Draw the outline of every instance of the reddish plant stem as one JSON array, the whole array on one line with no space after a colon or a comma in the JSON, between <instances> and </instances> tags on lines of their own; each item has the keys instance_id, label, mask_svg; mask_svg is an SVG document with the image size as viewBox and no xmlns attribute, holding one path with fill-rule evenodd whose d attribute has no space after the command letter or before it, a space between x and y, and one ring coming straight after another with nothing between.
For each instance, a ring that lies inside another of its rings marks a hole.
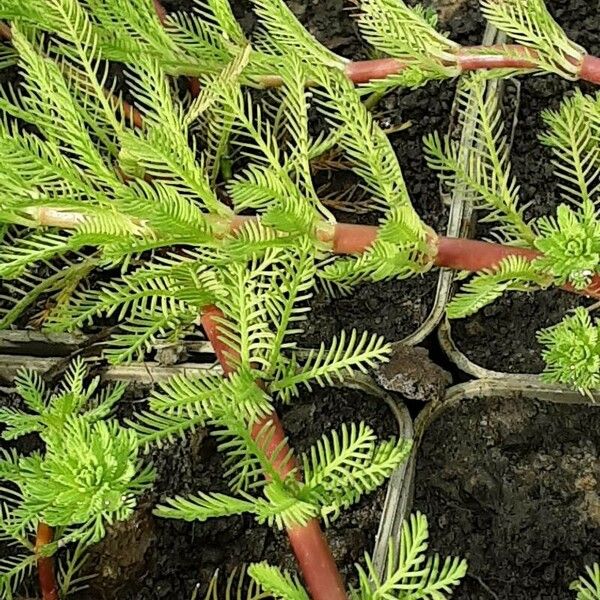
<instances>
[{"instance_id":1,"label":"reddish plant stem","mask_svg":"<svg viewBox=\"0 0 600 600\"><path fill-rule=\"evenodd\" d=\"M475 240L457 238L439 237L437 244L437 254L435 260L436 266L457 270L476 272L496 267L500 262L511 255L522 256L531 261L541 254L537 251L526 248L522 248Z\"/></svg>"},{"instance_id":2,"label":"reddish plant stem","mask_svg":"<svg viewBox=\"0 0 600 600\"><path fill-rule=\"evenodd\" d=\"M590 55L586 55L581 66L580 77L585 81L596 84L600 84L600 58Z\"/></svg>"},{"instance_id":3,"label":"reddish plant stem","mask_svg":"<svg viewBox=\"0 0 600 600\"><path fill-rule=\"evenodd\" d=\"M313 600L347 600L343 582L334 560L330 549L317 519L311 519L306 525L287 527L287 534L308 590ZM252 436L260 444L280 477L285 478L294 468L300 478L298 466L290 451L285 432L277 414L274 412L252 426ZM218 360L227 376L235 372L235 356L219 335L219 319L224 316L216 306L210 306L203 309L201 321L207 336L212 345ZM272 430L266 440L259 433L268 425Z\"/></svg>"},{"instance_id":4,"label":"reddish plant stem","mask_svg":"<svg viewBox=\"0 0 600 600\"><path fill-rule=\"evenodd\" d=\"M335 232L332 242L332 249L335 254L351 254L362 253L373 244L376 239L379 232L378 227L353 224L338 223L335 227ZM328 241L323 239L320 241Z\"/></svg>"},{"instance_id":5,"label":"reddish plant stem","mask_svg":"<svg viewBox=\"0 0 600 600\"><path fill-rule=\"evenodd\" d=\"M143 128L143 117L139 110L134 107L125 100L121 100L119 105L117 104L119 110L126 118L132 122L135 127L139 128Z\"/></svg>"},{"instance_id":6,"label":"reddish plant stem","mask_svg":"<svg viewBox=\"0 0 600 600\"><path fill-rule=\"evenodd\" d=\"M463 72L479 70L502 69L531 69L536 68L538 55L535 51L526 47L517 45L494 45L489 47L484 46L462 47L457 54L457 61L458 65ZM504 56L501 52L505 52Z\"/></svg>"},{"instance_id":7,"label":"reddish plant stem","mask_svg":"<svg viewBox=\"0 0 600 600\"><path fill-rule=\"evenodd\" d=\"M446 66L450 67L456 64L462 72L481 70L502 69L535 69L539 67L538 52L522 45L508 45L476 46L459 48L456 53L455 62L447 61ZM400 73L409 64L397 59L387 58L374 60L350 62L345 66L345 74L356 84L366 83ZM589 55L585 55L579 67L579 78L590 83L600 84L600 58Z\"/></svg>"},{"instance_id":8,"label":"reddish plant stem","mask_svg":"<svg viewBox=\"0 0 600 600\"><path fill-rule=\"evenodd\" d=\"M156 14L160 22L164 25L165 22L167 18L167 12L166 10L159 0L153 0L153 3Z\"/></svg>"},{"instance_id":9,"label":"reddish plant stem","mask_svg":"<svg viewBox=\"0 0 600 600\"><path fill-rule=\"evenodd\" d=\"M486 269L494 269L501 261L510 256L523 256L529 260L533 260L542 254L538 251L526 248L507 246L500 244L475 240L457 238L439 237L437 244L437 254L434 261L435 265L439 267L472 272L476 272ZM595 276L587 288L579 290L568 284L561 287L567 291L600 299L600 276Z\"/></svg>"},{"instance_id":10,"label":"reddish plant stem","mask_svg":"<svg viewBox=\"0 0 600 600\"><path fill-rule=\"evenodd\" d=\"M42 600L59 600L58 588L55 575L54 566L54 561L52 556L45 557L40 556L37 561L38 569L38 575L42 597ZM43 523L39 523L36 536L35 551L39 555L42 548L53 541L54 531L51 527Z\"/></svg>"},{"instance_id":11,"label":"reddish plant stem","mask_svg":"<svg viewBox=\"0 0 600 600\"><path fill-rule=\"evenodd\" d=\"M353 61L348 63L345 68L346 75L354 84L362 84L370 82L372 80L384 79L389 76L402 72L406 66L406 63L394 58L379 59L362 61Z\"/></svg>"},{"instance_id":12,"label":"reddish plant stem","mask_svg":"<svg viewBox=\"0 0 600 600\"><path fill-rule=\"evenodd\" d=\"M10 26L3 22L0 22L0 40L6 41L10 41L12 38L12 32L10 28Z\"/></svg>"},{"instance_id":13,"label":"reddish plant stem","mask_svg":"<svg viewBox=\"0 0 600 600\"><path fill-rule=\"evenodd\" d=\"M432 258L434 266L461 271L477 272L497 267L500 262L511 255L522 256L529 260L533 260L541 255L539 251L532 249L470 239L439 236L433 233L430 240ZM326 228L322 229L323 234L318 236L319 241L331 244L331 249L334 254L360 254L364 252L371 246L378 236L378 226L338 223L334 227L334 234L330 237ZM568 284L563 286L564 290L591 297L600 298L600 276L595 276L589 287L578 291ZM237 231L248 221L257 218L246 216L235 216L230 223L230 231Z\"/></svg>"}]
</instances>

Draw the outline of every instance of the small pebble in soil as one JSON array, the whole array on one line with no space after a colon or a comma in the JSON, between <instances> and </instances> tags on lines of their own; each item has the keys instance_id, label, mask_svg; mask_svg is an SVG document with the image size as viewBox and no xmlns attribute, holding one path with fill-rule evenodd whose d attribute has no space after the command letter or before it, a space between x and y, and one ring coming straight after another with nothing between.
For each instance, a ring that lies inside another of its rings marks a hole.
<instances>
[{"instance_id":1,"label":"small pebble in soil","mask_svg":"<svg viewBox=\"0 0 600 600\"><path fill-rule=\"evenodd\" d=\"M407 399L426 402L440 400L443 396L447 387L452 383L451 375L430 359L428 351L424 348L408 346L397 342L393 347L393 351L388 362L381 365L376 372L376 379L381 386L388 390L398 392Z\"/></svg>"}]
</instances>

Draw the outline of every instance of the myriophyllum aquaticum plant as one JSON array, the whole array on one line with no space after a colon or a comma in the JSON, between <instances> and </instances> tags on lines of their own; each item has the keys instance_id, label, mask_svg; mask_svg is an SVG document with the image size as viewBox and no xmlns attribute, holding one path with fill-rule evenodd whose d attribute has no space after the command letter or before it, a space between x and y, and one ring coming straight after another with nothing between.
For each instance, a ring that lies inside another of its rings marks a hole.
<instances>
[{"instance_id":1,"label":"myriophyllum aquaticum plant","mask_svg":"<svg viewBox=\"0 0 600 600\"><path fill-rule=\"evenodd\" d=\"M225 466L231 494L202 491L187 497L165 498L155 512L160 517L202 522L212 518L249 513L258 521L285 530L298 560L306 588L294 576L266 564L251 565L247 572L268 597L279 599L353 598L357 600L421 597L447 597L466 571L466 562L456 559L425 558L428 522L419 514L406 523L399 543L390 543L385 574L378 573L367 554L364 567L358 567L359 588L346 591L320 532L317 519L329 524L368 493L380 486L407 457L412 444L403 439L378 442L372 429L363 423L343 424L339 430L328 433L302 455L297 456L287 443L274 406L293 402L301 390L341 380L355 370L382 360L390 349L375 337L340 336L329 348L314 350L302 361L289 337L307 314L301 301L313 286L314 263L305 249L296 258L289 256L290 249L272 249L250 265L239 264L220 269L216 305L223 307L223 316L218 318L219 334L208 332L228 377L215 374L170 379L150 398L149 409L131 422L145 444L160 444L197 427L207 425L219 441L219 450L226 455Z\"/></svg>"},{"instance_id":2,"label":"myriophyllum aquaticum plant","mask_svg":"<svg viewBox=\"0 0 600 600\"><path fill-rule=\"evenodd\" d=\"M77 574L85 564L87 548L104 538L107 526L129 518L135 509L138 496L153 483L154 475L152 468L142 463L137 433L108 418L125 391L125 386L121 384L99 390L99 377L86 384L86 369L82 361L76 361L65 375L61 386L53 392L34 372L22 371L16 379L16 388L22 402L22 408L0 408L0 422L3 426L2 439L10 441L35 433L43 444L42 449L21 455L16 449L2 451L0 458L0 533L5 541L21 549L0 560L0 596L11 600L21 581L37 566L41 593L44 600L57 600L77 587ZM56 575L52 557L61 549L69 549Z\"/></svg>"},{"instance_id":3,"label":"myriophyllum aquaticum plant","mask_svg":"<svg viewBox=\"0 0 600 600\"><path fill-rule=\"evenodd\" d=\"M259 87L269 87L282 84L278 58L292 51L309 60L337 70L356 84L370 84L371 88L386 89L399 85L420 85L431 79L453 78L463 73L478 70L504 72L555 73L572 80L581 79L595 83L600 83L600 61L569 39L547 10L543 0L481 0L481 10L488 21L509 35L517 43L508 45L464 47L437 30L437 18L434 11L420 6L410 7L402 0L358 0L356 13L359 27L366 41L370 43L380 58L364 61L353 61L335 54L320 44L303 28L283 0L251 0L263 26L262 36L253 44L252 54L243 74L243 83ZM156 0L128 0L124 2L97 0L83 0L82 4L95 16L93 26L99 49L105 58L124 63L144 57L154 57L168 74L196 77L220 72L250 42L233 16L228 0L197 0L195 13L167 14ZM55 17L44 10L44 1L28 7L19 0L3 0L0 10L0 18L26 20L50 32L56 32L59 26Z\"/></svg>"},{"instance_id":4,"label":"myriophyllum aquaticum plant","mask_svg":"<svg viewBox=\"0 0 600 600\"><path fill-rule=\"evenodd\" d=\"M334 478L318 484L311 478L323 463L304 460L309 477L302 480L300 465L293 461L272 400L289 400L304 383L330 383L385 359L388 347L378 336L343 334L304 359L295 354L291 335L301 331L302 307L316 281L344 292L360 281L412 276L436 265L475 271L494 268L507 255L532 259L538 253L526 247L443 238L428 228L415 213L392 146L362 103L346 71L302 29L282 3L264 3L257 7L268 32L254 49L247 43L224 1L207 1L201 16L158 19L150 2L127 2L117 7L92 0L42 0L24 14L21 4L5 1L3 16L11 18L11 47L18 60L23 82L0 99L1 221L7 226L0 255L0 275L20 293L16 303L3 317L5 327L44 293L53 293L54 304L43 317L49 329L78 329L100 316L116 317L120 325L107 356L114 362L140 357L160 340L175 340L202 323L228 378L190 383L193 398L185 395L186 380L171 383L180 390L140 419L140 433L145 444L203 423L235 441L248 471L233 479L234 490L242 496L216 503L214 513L194 513L203 518L236 508L286 528L312 600L345 600L348 596L317 522L349 504L355 490L364 493L382 481L352 482L342 495ZM318 197L312 180L311 161L334 147L340 148L362 180L381 219L379 228L338 224ZM136 111L124 104L110 81L106 58L126 61ZM262 108L242 87L275 72L277 85ZM167 74L182 73L199 77L200 94L180 100ZM357 473L381 458L384 447L392 454L384 475L404 457L397 444L372 445ZM223 160L231 147L244 153L222 195L216 192ZM316 138L309 134L307 104L312 103L327 117L331 128ZM380 592L360 591L364 598L402 597L403 584L394 570ZM111 281L90 286L88 274L109 269ZM415 65L405 71L414 84L432 77ZM461 574L462 562L443 572L451 583ZM187 52L197 71L177 71ZM580 291L595 294L594 271ZM347 443L365 429L347 427ZM203 495L189 508L206 510ZM426 581L438 582L435 561ZM262 495L251 496L256 474ZM51 276L40 279L39 266L49 267ZM548 270L542 283L550 286L555 275ZM410 13L429 23L425 12ZM227 404L238 410L230 421ZM335 254L354 255L337 260Z\"/></svg>"},{"instance_id":5,"label":"myriophyllum aquaticum plant","mask_svg":"<svg viewBox=\"0 0 600 600\"><path fill-rule=\"evenodd\" d=\"M167 408L140 417L140 436L145 444L202 424L213 425L235 445L229 448L244 468L233 481L237 511L246 510L287 529L305 582L314 600L345 599L347 595L316 517L329 517L381 482L407 456L405 442L375 445L370 430L358 425L340 432L341 452L360 444L359 463L340 463L349 473L329 479L331 466L316 458L303 485L270 397L290 397L309 382L330 383L385 359L390 347L378 336L343 334L302 361L289 337L297 332L315 279L346 286L371 274L381 278L424 270L417 253L428 248L427 231L411 207L398 164L385 135L378 129L343 75L318 65L313 74L323 81L319 102L335 122L353 124L313 140L308 132L307 97L304 87L306 65L294 54L281 64L282 85L273 96L280 108L276 118L260 109L241 89L238 79L251 54L247 47L218 76L202 78L202 92L196 99L179 101L161 66L150 56L130 64L130 84L136 95L139 113L128 111L109 85L90 14L76 0L46 0L44 17L54 19L55 33L48 38L27 24L11 22L12 45L18 56L24 83L1 100L4 168L0 177L3 191L2 220L9 226L0 256L2 277L19 281L30 290L19 304L19 311L43 292L57 290L54 309L45 318L50 327L72 330L102 315L117 315L121 325L108 356L115 362L143 355L158 339L175 339L202 322L228 378L174 382L173 387L189 385L192 396L175 396ZM373 204L385 213L385 225L398 241L379 240L363 258L338 264L323 260L346 242L313 188L309 161L336 143L347 149L372 190ZM230 182L228 203L218 196L214 184L225 141L243 149L250 164ZM463 563L453 560L440 573L434 560L424 585L450 586L464 571ZM120 269L121 276L97 287L80 286L92 269ZM54 264L54 276L41 282L29 278L36 265ZM385 590L404 585L395 568ZM257 498L249 497L256 476L265 494ZM258 215L248 219L236 215L247 209ZM232 498L220 510L231 511Z\"/></svg>"},{"instance_id":6,"label":"myriophyllum aquaticum plant","mask_svg":"<svg viewBox=\"0 0 600 600\"><path fill-rule=\"evenodd\" d=\"M471 80L466 82L464 103L470 101L477 107L473 118L474 144L466 160L461 160L461 149L457 143L434 134L424 141L430 166L440 172L442 180L465 191L470 202L485 213L481 220L492 227L491 235L507 248L518 247L519 251L506 257L492 268L483 269L466 283L450 304L447 311L450 318L460 318L473 314L508 291L531 291L557 285L573 291L599 290L595 280L600 269L599 173L597 167L600 150L600 96L586 96L578 91L557 109L542 113L548 129L539 140L555 153L554 167L562 200L554 215L526 220L524 205L520 202L518 185L512 176L507 142L503 130L503 118L494 95L487 96L479 75ZM543 376L547 381L567 384L589 394L600 386L600 348L597 329L586 309L580 308L562 323L539 334L547 367Z\"/></svg>"},{"instance_id":7,"label":"myriophyllum aquaticum plant","mask_svg":"<svg viewBox=\"0 0 600 600\"><path fill-rule=\"evenodd\" d=\"M568 209L561 207L558 221L538 222L545 234L538 236L527 223L518 223L517 189L500 190L500 199L494 198L507 158L507 149L494 151L495 134L483 129L488 150L474 185L491 204L512 205L502 216L511 238L489 243L443 237L425 226L414 210L391 144L365 109L348 78L279 0L270 0L256 5L265 27L255 49L249 46L225 1L213 0L201 5L201 15L157 16L154 3L130 0L118 9L95 1L44 0L14 24L12 51L20 57L24 78L18 95L9 93L0 105L6 119L2 127L3 189L7 191L3 222L28 227L31 235L9 228L0 262L0 276L19 282L8 286L18 300L0 322L6 328L43 293L54 293L55 305L45 317L52 328L78 328L99 313L118 315L124 324L110 354L115 362L139 356L159 338L174 339L192 327L208 297L193 277L181 291L171 280L137 276L105 287L101 292L74 292L97 266L129 266L141 252L183 246L175 261L209 264L218 249L250 256L253 247L289 243L306 234L313 240L315 252L361 255L328 263L318 271L321 281L344 291L359 281L411 276L437 266L469 271L493 270L508 256L515 268L536 257L537 268L547 265L543 277L536 275L535 282L563 285L586 295L600 294L593 250L582 269L577 261L579 237L568 244L574 260L565 261L560 251L562 235L570 236ZM310 162L335 146L343 151L369 192L372 208L382 214L379 228L337 223L315 193ZM520 22L522 39L528 30L547 66L562 64L555 53L572 47L538 1L506 1L486 5L486 11L516 29ZM371 22L413 24L388 40L403 40L415 53L425 45L409 36L422 31L416 24L431 21L425 10L404 8L402 3L364 3L363 13L389 17ZM203 91L194 101L177 101L166 76L179 59L202 48L194 60L207 71L188 73L203 77ZM277 69L279 87L271 93L282 108L263 110L239 89L266 66ZM102 57L129 61L131 82L138 110L131 111L111 89ZM250 164L227 183L227 199L214 189L230 146L241 148ZM309 136L306 104L311 98L331 124L331 130L314 139ZM455 148L433 148L432 165L452 171ZM32 266L44 262L52 274L41 279ZM20 130L13 118L28 122L40 135ZM502 161L488 174L489 152L495 152ZM20 4L5 3L6 16L19 14ZM42 46L40 29L54 32ZM542 45L556 39L554 54ZM312 94L304 90L306 80L316 85Z\"/></svg>"}]
</instances>

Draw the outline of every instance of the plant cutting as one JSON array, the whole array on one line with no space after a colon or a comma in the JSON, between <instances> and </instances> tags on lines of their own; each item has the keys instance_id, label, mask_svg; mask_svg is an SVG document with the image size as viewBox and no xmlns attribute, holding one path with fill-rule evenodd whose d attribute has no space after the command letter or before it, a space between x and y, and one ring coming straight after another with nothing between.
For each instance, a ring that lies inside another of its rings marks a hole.
<instances>
[{"instance_id":1,"label":"plant cutting","mask_svg":"<svg viewBox=\"0 0 600 600\"><path fill-rule=\"evenodd\" d=\"M424 561L427 533L426 520L419 514L406 524L400 547L390 545L386 574L378 574L367 556L365 568L359 568L359 589L346 591L315 519L330 523L365 494L380 486L407 457L411 446L404 440L376 443L372 429L363 423L342 425L340 430L327 434L298 459L289 447L274 407L276 401L291 403L302 387L321 385L343 379L353 370L382 359L389 349L375 338L351 336L347 341L344 334L329 347L313 351L301 361L289 336L292 327L297 328L306 314L300 302L310 287L315 272L306 255L290 261L287 249L268 252L249 268L239 263L219 268L215 306L223 307L221 315L209 317L218 324L216 329L206 328L228 378L215 374L194 378L176 376L151 397L149 409L130 422L145 443L161 443L198 426L209 426L220 442L219 449L227 455L225 466L231 494L213 493L202 490L190 497L166 498L156 510L157 516L192 521L249 513L258 521L286 530L306 585L306 591L297 578L266 564L252 565L247 572L269 596L276 598L407 598L412 594L446 597L465 573L466 562L450 558L440 563L437 557ZM299 297L296 293L298 278L303 282Z\"/></svg>"},{"instance_id":2,"label":"plant cutting","mask_svg":"<svg viewBox=\"0 0 600 600\"><path fill-rule=\"evenodd\" d=\"M556 284L575 291L594 288L600 262L600 232L597 201L598 182L596 169L599 110L598 98L577 93L563 103L559 110L545 112L543 117L549 129L540 141L553 150L563 203L558 206L556 217L542 217L528 221L525 217L525 206L520 205L517 182L511 177L508 147L503 132L503 122L495 97L487 97L479 78L474 78L468 88L474 92L477 114L473 125L476 143L466 166L458 158L459 148L455 142L432 135L425 142L430 166L440 172L443 181L452 185L466 185L470 201L478 208L487 211L481 221L493 227L491 235L506 247L515 246L528 249L525 254L508 256L491 269L483 269L464 286L448 307L448 317L461 318L476 312L508 291L530 291ZM586 310L582 308L561 324L540 334L539 339L545 347L544 356L548 364L544 377L547 381L566 383L588 394L597 387L599 361L597 333Z\"/></svg>"},{"instance_id":3,"label":"plant cutting","mask_svg":"<svg viewBox=\"0 0 600 600\"><path fill-rule=\"evenodd\" d=\"M246 46L219 73L202 77L202 92L194 101L178 101L160 64L152 57L137 57L131 62L132 82L142 118L137 129L108 84L93 17L75 0L46 0L44 17L53 19L53 36L44 39L37 30L14 21L11 34L25 80L19 97L10 96L1 102L7 168L1 184L8 195L1 218L9 225L1 258L4 277L26 280L35 264L59 261L55 280L28 287L27 303L51 289L60 290L53 310L45 317L50 326L62 329L82 326L99 315L118 316L123 322L108 356L115 362L143 355L158 339L174 339L195 326L200 318L231 381L238 375L237 361L249 366L244 390L259 402L261 386L275 381L280 368L299 370L297 362L272 363L287 346L282 336L266 337L272 324L291 323L293 301L302 293L302 278L272 290L304 257L323 283L345 290L362 279L406 276L424 271L469 243L441 239L425 227L412 208L399 166L384 134L374 123L343 72L321 65L308 65L295 55L277 57L281 87L275 93L281 108L276 118L269 118L241 91L239 82L253 54ZM380 229L336 224L311 185L310 159L337 144L348 154L383 215ZM318 378L337 377L350 367L364 365L384 354L382 340L349 335L312 357ZM300 561L311 594L345 594L330 563L322 572L309 562L329 555L313 517L292 531L292 538L301 530L299 551L314 543L315 552L303 553ZM230 141L245 150L250 166L243 167L229 184L227 202L216 194L214 187L224 147ZM317 102L332 123L332 133L316 139L309 137L305 80L319 82ZM254 443L261 447L260 431L271 422L273 441L285 439L274 413L268 412L252 427ZM112 283L78 289L81 282L96 268L121 270ZM276 443L259 449L280 479L276 466L286 467L287 448ZM202 147L189 144L197 124L207 140ZM336 261L331 254L361 252L362 256ZM14 118L30 123L36 133L20 129ZM332 586L319 592L325 572ZM238 294L233 302L230 290L227 277Z\"/></svg>"},{"instance_id":4,"label":"plant cutting","mask_svg":"<svg viewBox=\"0 0 600 600\"><path fill-rule=\"evenodd\" d=\"M77 574L85 564L87 548L104 538L107 526L130 517L142 492L152 484L154 476L151 467L142 464L135 431L121 426L108 417L127 387L121 384L99 390L99 377L85 385L86 369L82 361L75 361L67 372L61 385L56 391L50 390L38 375L25 370L17 377L16 388L25 409L6 407L0 408L0 422L5 426L1 437L7 442L35 433L43 443L43 448L23 455L14 448L3 450L0 462L0 477L4 482L1 489L0 528L3 537L22 550L0 560L0 597L11 600L17 587L37 564L42 600L57 600L78 586ZM70 549L56 575L54 566L53 555L66 548Z\"/></svg>"},{"instance_id":5,"label":"plant cutting","mask_svg":"<svg viewBox=\"0 0 600 600\"><path fill-rule=\"evenodd\" d=\"M175 258L161 257L165 275L180 261L209 265L216 249L230 247L239 257L259 247L293 243L302 234L311 237L316 252L361 255L331 262L318 269L321 281L344 291L360 281L412 276L436 266L472 271L495 268L508 257L520 266L537 257L539 250L515 245L521 238L503 244L445 238L426 228L414 210L397 161L387 139L361 103L348 79L336 69L282 57L275 43L273 59L280 64L281 87L273 93L286 99L276 120L270 120L230 81L242 79L253 55L248 45L219 75L205 78L203 94L187 105L175 99L160 63L146 56L132 66L132 85L138 96L138 111L125 111L95 59L102 44L95 28L100 17L73 0L45 0L44 19L54 21L54 38L42 49L13 25L13 47L19 53L24 75L22 102L5 98L0 106L7 118L2 128L5 169L2 185L10 194L3 216L4 222L22 227L7 230L5 248L0 255L0 274L7 279L18 279L21 297L1 323L8 326L43 293L55 292L55 305L45 317L49 327L64 329L81 326L99 314L128 316L109 356L116 361L141 356L158 338L174 339L193 326L207 296L193 283L198 302L192 306L186 287L179 289L168 276L127 277L98 290L77 291L79 284L97 267L131 266L132 259L141 252L180 246L186 250ZM335 145L343 150L369 191L373 208L383 212L380 228L336 223L315 192L310 171L310 161ZM229 182L227 203L213 189L226 148L235 142L249 155L250 163ZM320 85L315 91L316 103L332 124L332 132L317 139L309 138L304 81L308 78ZM553 280L548 275L557 259L550 252L543 284L555 283L588 295L599 295L595 269L575 287L561 271ZM196 122L207 139L201 166L187 137ZM53 276L40 280L31 269L41 262L53 270ZM14 117L30 123L42 136L21 131L13 123ZM293 150L279 148L291 138L298 144ZM22 226L41 233L23 234Z\"/></svg>"},{"instance_id":6,"label":"plant cutting","mask_svg":"<svg viewBox=\"0 0 600 600\"><path fill-rule=\"evenodd\" d=\"M20 226L9 234L19 248L8 258L6 274L18 276L33 263L60 257L66 262L59 277L68 277L67 292L55 306L56 323L83 324L99 313L128 317L110 352L111 360L126 360L149 349L158 337L175 337L201 319L229 378L217 380L225 388L207 390L212 394L232 387L235 399L249 404L236 431L262 457L257 466L266 466L275 509L282 510L276 496L295 490L283 431L262 387L278 383L280 392L289 391L308 380L331 381L383 358L389 347L378 337L342 335L332 345L309 357L305 375L297 374L299 359L282 355L299 314L293 308L311 286L330 233L322 218L328 215L313 191L308 167L311 145L331 142L309 138L301 62L291 57L281 94L284 108L280 131L261 120L240 90L235 77L248 57L245 51L217 78L204 81L204 92L186 108L174 98L168 80L154 60L132 68L139 99L145 98L142 128L131 129L116 100L99 75L89 17L76 2L59 0L46 7L62 22L59 38L37 46L36 32L13 23L12 42L20 57L26 82L19 99L5 100L5 136L13 148L11 166L5 171L12 224ZM232 233L233 211L217 197L208 177L219 149L208 143L204 163L198 164L188 140L190 126L214 103L235 129L252 158L260 160L232 185L239 207L260 209L264 214L261 220L240 221ZM314 598L344 598L345 593L316 519L315 509L327 501L316 494L298 504L297 512L272 518L287 527L307 585ZM70 294L85 275L96 266L121 267L123 276L109 285ZM358 489L371 490L406 454L387 446L374 454L375 475ZM168 434L207 420L206 413L158 422L159 431L147 432L158 438ZM298 143L289 154L279 149L279 137L288 132L296 137ZM23 133L9 117L30 121L40 134ZM368 114L357 101L363 123L370 124ZM29 225L40 226L40 233L22 233ZM69 61L54 62L52 55L67 56ZM389 455L384 469L378 452ZM146 428L157 424L154 418L144 421ZM402 216L402 204L390 222ZM155 251L142 262L137 257Z\"/></svg>"}]
</instances>

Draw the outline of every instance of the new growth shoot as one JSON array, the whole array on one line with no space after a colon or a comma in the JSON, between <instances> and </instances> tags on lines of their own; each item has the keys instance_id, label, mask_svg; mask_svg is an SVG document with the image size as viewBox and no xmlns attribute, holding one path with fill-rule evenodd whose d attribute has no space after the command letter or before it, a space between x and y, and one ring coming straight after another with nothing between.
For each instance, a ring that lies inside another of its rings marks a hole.
<instances>
[{"instance_id":1,"label":"new growth shoot","mask_svg":"<svg viewBox=\"0 0 600 600\"><path fill-rule=\"evenodd\" d=\"M507 143L503 131L503 119L494 96L487 97L481 76L476 76L465 82L465 99L474 97L477 109L472 126L475 133L475 143L466 166L459 158L460 147L454 142L432 134L425 142L430 166L440 172L443 181L453 186L466 186L471 203L484 212L482 221L494 225L492 236L507 247L516 246L529 249L529 256L508 255L493 268L483 269L466 283L448 307L449 318L460 318L473 314L508 291L531 291L558 285L575 291L597 289L596 279L600 271L599 179L596 166L599 154L600 104L597 96L586 96L578 92L564 102L558 110L544 112L543 117L548 129L540 140L555 153L555 170L563 203L558 206L555 216L546 216L528 220L524 216L525 207L520 202L518 185L512 176ZM600 358L596 330L587 311L581 308L561 325L540 334L539 338L545 348L544 355L548 365L544 376L546 380L570 385L588 393L599 386Z\"/></svg>"},{"instance_id":2,"label":"new growth shoot","mask_svg":"<svg viewBox=\"0 0 600 600\"><path fill-rule=\"evenodd\" d=\"M22 581L37 565L42 600L56 600L77 585L77 574L86 562L85 550L102 539L108 525L131 518L141 493L153 483L153 470L142 462L135 431L121 426L109 416L126 389L122 384L100 390L98 377L86 384L86 369L82 361L76 361L66 374L60 387L53 392L35 372L22 371L16 379L17 392L21 399L19 407L0 408L0 422L4 425L2 439L12 441L35 433L43 444L43 449L20 455L15 448L3 450L0 462L0 478L4 481L0 490L0 533L20 549L0 561L0 592L2 598L11 599ZM55 576L52 557L63 548L69 548Z\"/></svg>"}]
</instances>

